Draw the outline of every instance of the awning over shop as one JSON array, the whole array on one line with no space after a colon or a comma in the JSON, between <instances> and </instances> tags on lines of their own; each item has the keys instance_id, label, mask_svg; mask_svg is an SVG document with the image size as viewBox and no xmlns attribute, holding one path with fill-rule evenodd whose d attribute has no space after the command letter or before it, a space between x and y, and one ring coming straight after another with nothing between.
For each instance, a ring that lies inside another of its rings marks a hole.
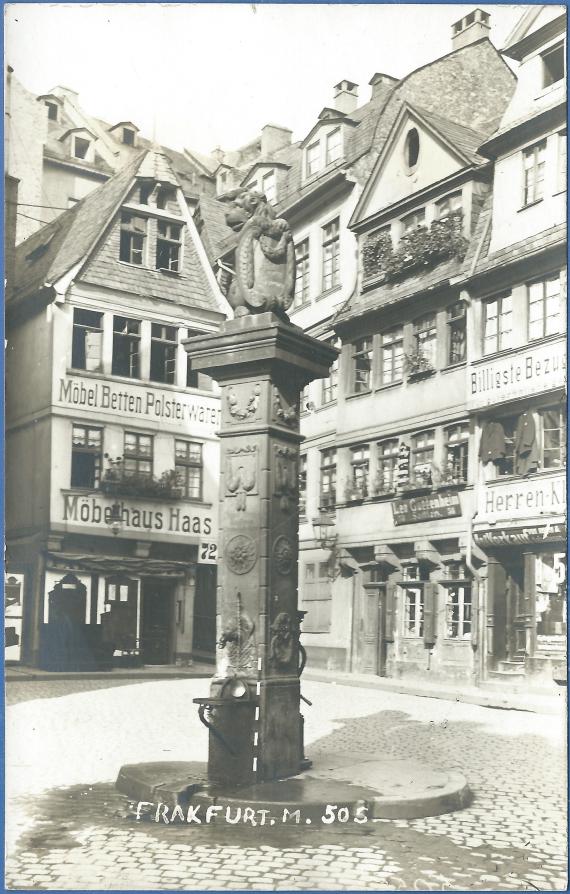
<instances>
[{"instance_id":1,"label":"awning over shop","mask_svg":"<svg viewBox=\"0 0 570 894\"><path fill-rule=\"evenodd\" d=\"M194 567L193 563L163 559L102 555L98 555L52 552L48 552L47 557L52 568L59 569L83 571L93 573L110 574L127 573L139 576L166 577L184 577L189 570Z\"/></svg>"},{"instance_id":2,"label":"awning over shop","mask_svg":"<svg viewBox=\"0 0 570 894\"><path fill-rule=\"evenodd\" d=\"M550 542L555 541L566 540L566 527L565 520L559 516L555 518L534 521L524 524L519 522L509 525L503 524L499 525L474 527L473 536L476 543L481 546L505 546L521 544Z\"/></svg>"}]
</instances>

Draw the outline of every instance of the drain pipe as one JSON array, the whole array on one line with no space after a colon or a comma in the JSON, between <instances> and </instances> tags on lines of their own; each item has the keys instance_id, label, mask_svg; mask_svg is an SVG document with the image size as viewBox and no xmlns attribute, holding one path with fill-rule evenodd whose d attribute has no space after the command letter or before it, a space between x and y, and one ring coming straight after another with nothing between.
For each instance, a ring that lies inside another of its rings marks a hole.
<instances>
[{"instance_id":1,"label":"drain pipe","mask_svg":"<svg viewBox=\"0 0 570 894\"><path fill-rule=\"evenodd\" d=\"M477 621L479 660L479 682L482 683L486 681L486 663L485 659L487 642L487 634L485 620L485 612L487 596L486 588L483 598L483 578L478 569L473 565L472 558L473 532L473 519L477 513L468 517L467 538L465 556L465 564L468 569L477 583L478 594Z\"/></svg>"}]
</instances>

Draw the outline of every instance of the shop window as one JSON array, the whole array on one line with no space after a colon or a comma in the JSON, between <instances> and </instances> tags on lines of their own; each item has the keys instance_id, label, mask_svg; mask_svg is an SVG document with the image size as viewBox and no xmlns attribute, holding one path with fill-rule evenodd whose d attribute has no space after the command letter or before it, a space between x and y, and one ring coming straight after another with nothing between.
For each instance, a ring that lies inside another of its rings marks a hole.
<instances>
[{"instance_id":1,"label":"shop window","mask_svg":"<svg viewBox=\"0 0 570 894\"><path fill-rule=\"evenodd\" d=\"M124 453L123 462L125 474L144 477L151 477L153 472L153 436L131 432L125 432L124 439Z\"/></svg>"},{"instance_id":2,"label":"shop window","mask_svg":"<svg viewBox=\"0 0 570 894\"><path fill-rule=\"evenodd\" d=\"M403 363L404 359L403 340L403 327L399 326L392 330L382 333L380 341L380 349L381 355L380 366L381 384L384 385L394 384L403 380Z\"/></svg>"},{"instance_id":3,"label":"shop window","mask_svg":"<svg viewBox=\"0 0 570 894\"><path fill-rule=\"evenodd\" d=\"M543 73L543 89L544 89L564 79L565 69L565 60L564 43L560 43L541 54Z\"/></svg>"},{"instance_id":4,"label":"shop window","mask_svg":"<svg viewBox=\"0 0 570 894\"><path fill-rule=\"evenodd\" d=\"M377 444L377 473L374 488L377 495L394 492L396 488L399 456L399 444L398 439L388 439Z\"/></svg>"},{"instance_id":5,"label":"shop window","mask_svg":"<svg viewBox=\"0 0 570 894\"><path fill-rule=\"evenodd\" d=\"M336 462L336 449L321 450L320 487L319 508L333 508L336 503L336 475L337 471Z\"/></svg>"},{"instance_id":6,"label":"shop window","mask_svg":"<svg viewBox=\"0 0 570 894\"><path fill-rule=\"evenodd\" d=\"M186 499L202 500L203 472L202 443L176 440L175 445L175 469L178 480L183 489L183 494Z\"/></svg>"},{"instance_id":7,"label":"shop window","mask_svg":"<svg viewBox=\"0 0 570 894\"><path fill-rule=\"evenodd\" d=\"M301 596L303 608L307 613L303 622L303 632L308 633L329 633L331 626L332 591L328 570L328 562L305 563L302 579L302 592Z\"/></svg>"},{"instance_id":8,"label":"shop window","mask_svg":"<svg viewBox=\"0 0 570 894\"><path fill-rule=\"evenodd\" d=\"M178 273L181 268L182 236L182 225L163 221L157 221L156 268L163 271Z\"/></svg>"},{"instance_id":9,"label":"shop window","mask_svg":"<svg viewBox=\"0 0 570 894\"><path fill-rule=\"evenodd\" d=\"M529 205L542 199L544 194L545 157L546 151L546 139L523 151L523 169L524 173L523 190L523 206Z\"/></svg>"},{"instance_id":10,"label":"shop window","mask_svg":"<svg viewBox=\"0 0 570 894\"><path fill-rule=\"evenodd\" d=\"M341 158L342 154L342 139L341 130L340 127L327 134L326 139L326 166L330 165Z\"/></svg>"},{"instance_id":11,"label":"shop window","mask_svg":"<svg viewBox=\"0 0 570 894\"><path fill-rule=\"evenodd\" d=\"M146 218L133 215L124 211L121 216L120 231L120 261L137 265L143 265L145 261L145 245L147 230L147 222Z\"/></svg>"},{"instance_id":12,"label":"shop window","mask_svg":"<svg viewBox=\"0 0 570 894\"><path fill-rule=\"evenodd\" d=\"M73 315L72 360L72 368L77 369L95 371L101 371L102 359L103 313L91 311L80 308L74 308Z\"/></svg>"},{"instance_id":13,"label":"shop window","mask_svg":"<svg viewBox=\"0 0 570 894\"><path fill-rule=\"evenodd\" d=\"M510 348L512 344L512 296L510 292L487 300L483 304L483 354L488 355Z\"/></svg>"},{"instance_id":14,"label":"shop window","mask_svg":"<svg viewBox=\"0 0 570 894\"><path fill-rule=\"evenodd\" d=\"M448 355L447 359L448 365L453 365L464 361L466 357L466 306L464 302L456 302L447 308L448 351Z\"/></svg>"},{"instance_id":15,"label":"shop window","mask_svg":"<svg viewBox=\"0 0 570 894\"><path fill-rule=\"evenodd\" d=\"M466 483L468 479L469 426L467 422L445 428L445 439L446 463L442 476L444 483Z\"/></svg>"},{"instance_id":16,"label":"shop window","mask_svg":"<svg viewBox=\"0 0 570 894\"><path fill-rule=\"evenodd\" d=\"M551 335L560 333L562 329L561 298L560 281L559 275L557 274L544 280L532 283L527 286L528 300L528 336L531 341Z\"/></svg>"},{"instance_id":17,"label":"shop window","mask_svg":"<svg viewBox=\"0 0 570 894\"><path fill-rule=\"evenodd\" d=\"M446 637L456 639L467 639L471 638L472 620L472 599L470 583L453 583L446 586L447 593L446 612Z\"/></svg>"},{"instance_id":18,"label":"shop window","mask_svg":"<svg viewBox=\"0 0 570 894\"><path fill-rule=\"evenodd\" d=\"M320 168L320 144L318 141L308 146L306 152L306 176L309 177L317 173Z\"/></svg>"},{"instance_id":19,"label":"shop window","mask_svg":"<svg viewBox=\"0 0 570 894\"><path fill-rule=\"evenodd\" d=\"M175 384L177 343L177 331L176 327L153 323L151 329L150 380L155 382Z\"/></svg>"},{"instance_id":20,"label":"shop window","mask_svg":"<svg viewBox=\"0 0 570 894\"><path fill-rule=\"evenodd\" d=\"M86 488L95 488L99 486L101 471L102 437L102 429L73 424L72 429L71 482L71 487Z\"/></svg>"},{"instance_id":21,"label":"shop window","mask_svg":"<svg viewBox=\"0 0 570 894\"><path fill-rule=\"evenodd\" d=\"M340 248L339 219L337 218L322 228L322 291L325 292L339 285L340 283Z\"/></svg>"},{"instance_id":22,"label":"shop window","mask_svg":"<svg viewBox=\"0 0 570 894\"><path fill-rule=\"evenodd\" d=\"M414 127L408 131L405 140L404 149L405 161L407 168L411 170L416 166L418 161L420 148L420 140L418 130Z\"/></svg>"},{"instance_id":23,"label":"shop window","mask_svg":"<svg viewBox=\"0 0 570 894\"><path fill-rule=\"evenodd\" d=\"M404 217L401 221L402 225L402 229L404 234L414 230L421 226L425 226L425 208L421 208Z\"/></svg>"},{"instance_id":24,"label":"shop window","mask_svg":"<svg viewBox=\"0 0 570 894\"><path fill-rule=\"evenodd\" d=\"M427 486L432 484L432 471L434 456L435 430L429 430L417 434L412 437L411 460L411 479L414 484L418 486Z\"/></svg>"},{"instance_id":25,"label":"shop window","mask_svg":"<svg viewBox=\"0 0 570 894\"><path fill-rule=\"evenodd\" d=\"M373 357L373 340L371 336L367 336L357 340L352 344L350 392L356 394L369 391L371 387L371 380Z\"/></svg>"},{"instance_id":26,"label":"shop window","mask_svg":"<svg viewBox=\"0 0 570 894\"><path fill-rule=\"evenodd\" d=\"M461 191L458 191L439 200L436 204L436 215L438 220L444 220L452 214L462 210L462 195Z\"/></svg>"},{"instance_id":27,"label":"shop window","mask_svg":"<svg viewBox=\"0 0 570 894\"><path fill-rule=\"evenodd\" d=\"M265 196L268 202L273 204L277 201L276 190L276 178L275 169L263 174L261 181L261 191Z\"/></svg>"},{"instance_id":28,"label":"shop window","mask_svg":"<svg viewBox=\"0 0 570 894\"><path fill-rule=\"evenodd\" d=\"M330 372L328 377L322 380L322 405L334 402L337 398L338 381L339 357L337 356L330 368ZM336 338L329 341L333 347L340 348L341 344L340 339Z\"/></svg>"},{"instance_id":29,"label":"shop window","mask_svg":"<svg viewBox=\"0 0 570 894\"><path fill-rule=\"evenodd\" d=\"M113 341L112 374L132 378L140 378L140 336L141 325L140 321L114 315L113 322Z\"/></svg>"},{"instance_id":30,"label":"shop window","mask_svg":"<svg viewBox=\"0 0 570 894\"><path fill-rule=\"evenodd\" d=\"M541 443L541 466L545 469L557 469L565 467L566 457L566 411L562 408L542 410L539 415L542 438Z\"/></svg>"},{"instance_id":31,"label":"shop window","mask_svg":"<svg viewBox=\"0 0 570 894\"><path fill-rule=\"evenodd\" d=\"M417 354L424 358L433 370L436 366L436 353L437 339L436 320L435 313L414 321L414 337Z\"/></svg>"},{"instance_id":32,"label":"shop window","mask_svg":"<svg viewBox=\"0 0 570 894\"><path fill-rule=\"evenodd\" d=\"M363 498L368 496L368 488L370 465L370 449L368 444L359 445L350 449L350 467L351 465L350 479L347 490L347 499Z\"/></svg>"},{"instance_id":33,"label":"shop window","mask_svg":"<svg viewBox=\"0 0 570 894\"><path fill-rule=\"evenodd\" d=\"M566 636L567 630L566 588L567 557L566 553L543 553L535 556L535 575L536 609L538 645L540 649L540 637Z\"/></svg>"},{"instance_id":34,"label":"shop window","mask_svg":"<svg viewBox=\"0 0 570 894\"><path fill-rule=\"evenodd\" d=\"M307 454L300 454L299 461L299 478L298 482L299 496L299 515L303 517L306 515L307 492Z\"/></svg>"},{"instance_id":35,"label":"shop window","mask_svg":"<svg viewBox=\"0 0 570 894\"><path fill-rule=\"evenodd\" d=\"M296 267L295 298L295 306L301 306L309 302L310 291L310 267L309 244L308 238L295 245Z\"/></svg>"}]
</instances>

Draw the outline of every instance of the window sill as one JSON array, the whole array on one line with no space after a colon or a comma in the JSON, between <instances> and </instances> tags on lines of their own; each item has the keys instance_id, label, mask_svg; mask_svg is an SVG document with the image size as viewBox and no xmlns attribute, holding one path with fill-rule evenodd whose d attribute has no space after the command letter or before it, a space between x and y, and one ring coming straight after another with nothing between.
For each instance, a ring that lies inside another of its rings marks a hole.
<instances>
[{"instance_id":1,"label":"window sill","mask_svg":"<svg viewBox=\"0 0 570 894\"><path fill-rule=\"evenodd\" d=\"M321 403L321 405L315 409L315 412L320 412L328 409L337 405L337 399L324 403Z\"/></svg>"},{"instance_id":2,"label":"window sill","mask_svg":"<svg viewBox=\"0 0 570 894\"><path fill-rule=\"evenodd\" d=\"M434 489L433 485L420 485L416 486L412 485L410 487L402 489L399 495L403 498L406 498L410 496L417 496L432 493Z\"/></svg>"},{"instance_id":3,"label":"window sill","mask_svg":"<svg viewBox=\"0 0 570 894\"><path fill-rule=\"evenodd\" d=\"M514 347L507 348L488 354L484 354L478 358L474 358L471 363L472 366L485 362L492 361L506 357L515 355L519 352L528 351L529 346L548 343L565 337L566 331L553 334L535 339L526 341Z\"/></svg>"},{"instance_id":4,"label":"window sill","mask_svg":"<svg viewBox=\"0 0 570 894\"><path fill-rule=\"evenodd\" d=\"M462 490L468 487L468 482L463 481L461 482L452 482L440 483L433 486L433 490L438 492L442 491L453 490Z\"/></svg>"},{"instance_id":5,"label":"window sill","mask_svg":"<svg viewBox=\"0 0 570 894\"><path fill-rule=\"evenodd\" d=\"M438 370L432 369L409 374L406 379L407 383L412 384L416 382L422 381L435 375Z\"/></svg>"},{"instance_id":6,"label":"window sill","mask_svg":"<svg viewBox=\"0 0 570 894\"><path fill-rule=\"evenodd\" d=\"M518 209L517 208L517 213L520 213L539 204L543 201L543 198L539 198L522 206Z\"/></svg>"},{"instance_id":7,"label":"window sill","mask_svg":"<svg viewBox=\"0 0 570 894\"><path fill-rule=\"evenodd\" d=\"M156 268L158 273L163 274L169 277L179 277L181 273L181 271L174 271L164 268Z\"/></svg>"},{"instance_id":8,"label":"window sill","mask_svg":"<svg viewBox=\"0 0 570 894\"><path fill-rule=\"evenodd\" d=\"M311 306L312 303L310 298L300 303L294 305L296 306L289 308L289 313L295 313L302 310L306 309Z\"/></svg>"},{"instance_id":9,"label":"window sill","mask_svg":"<svg viewBox=\"0 0 570 894\"><path fill-rule=\"evenodd\" d=\"M339 284L332 287L326 290L321 292L320 294L316 296L315 301L320 301L341 290L343 285L339 283Z\"/></svg>"},{"instance_id":10,"label":"window sill","mask_svg":"<svg viewBox=\"0 0 570 894\"><path fill-rule=\"evenodd\" d=\"M353 392L345 396L345 400L353 400L351 399L367 396L372 393L371 389L369 389L359 392Z\"/></svg>"},{"instance_id":11,"label":"window sill","mask_svg":"<svg viewBox=\"0 0 570 894\"><path fill-rule=\"evenodd\" d=\"M454 371L458 370L465 369L467 365L467 361L463 360L456 363L448 365L441 369L442 374L448 374Z\"/></svg>"},{"instance_id":12,"label":"window sill","mask_svg":"<svg viewBox=\"0 0 570 894\"><path fill-rule=\"evenodd\" d=\"M471 645L471 636L467 637L468 638L462 637L451 637L443 636L443 643L448 644L461 644L466 647Z\"/></svg>"},{"instance_id":13,"label":"window sill","mask_svg":"<svg viewBox=\"0 0 570 894\"><path fill-rule=\"evenodd\" d=\"M380 385L376 386L375 391L387 391L391 389L397 388L399 386L403 385L404 381L403 379L398 381Z\"/></svg>"}]
</instances>

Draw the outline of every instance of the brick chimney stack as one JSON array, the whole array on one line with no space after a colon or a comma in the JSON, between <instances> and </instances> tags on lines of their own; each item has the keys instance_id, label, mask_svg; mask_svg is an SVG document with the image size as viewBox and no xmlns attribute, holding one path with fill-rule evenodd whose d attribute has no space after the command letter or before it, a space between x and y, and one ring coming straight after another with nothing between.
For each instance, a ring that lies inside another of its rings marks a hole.
<instances>
[{"instance_id":1,"label":"brick chimney stack","mask_svg":"<svg viewBox=\"0 0 570 894\"><path fill-rule=\"evenodd\" d=\"M334 98L334 108L339 111L349 115L357 108L358 102L358 84L347 80L343 80L333 87L335 91Z\"/></svg>"},{"instance_id":2,"label":"brick chimney stack","mask_svg":"<svg viewBox=\"0 0 570 894\"><path fill-rule=\"evenodd\" d=\"M272 124L267 124L262 128L261 143L261 155L263 158L270 157L277 151L287 146L291 145L292 137L292 131L287 128Z\"/></svg>"},{"instance_id":3,"label":"brick chimney stack","mask_svg":"<svg viewBox=\"0 0 570 894\"><path fill-rule=\"evenodd\" d=\"M452 25L452 50L456 50L489 36L491 28L490 23L490 15L479 8L477 8Z\"/></svg>"}]
</instances>

